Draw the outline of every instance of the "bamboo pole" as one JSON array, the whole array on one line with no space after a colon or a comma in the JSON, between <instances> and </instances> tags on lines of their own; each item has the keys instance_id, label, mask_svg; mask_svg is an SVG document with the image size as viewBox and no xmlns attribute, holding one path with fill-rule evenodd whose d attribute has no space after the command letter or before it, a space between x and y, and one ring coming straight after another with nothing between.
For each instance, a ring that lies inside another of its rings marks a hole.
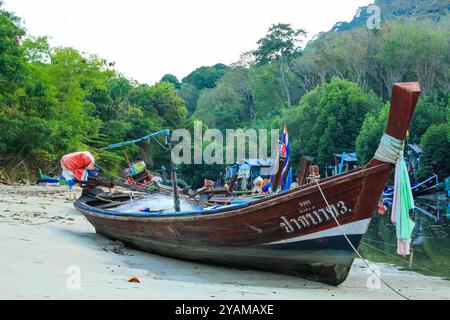
<instances>
[{"instance_id":1,"label":"bamboo pole","mask_svg":"<svg viewBox=\"0 0 450 320\"><path fill-rule=\"evenodd\" d=\"M170 134L166 134L168 149L169 149L170 157L171 172L173 189L174 205L175 211L177 212L181 212L180 203L178 192L178 184L176 172L174 162L173 164L172 151L172 147Z\"/></svg>"}]
</instances>

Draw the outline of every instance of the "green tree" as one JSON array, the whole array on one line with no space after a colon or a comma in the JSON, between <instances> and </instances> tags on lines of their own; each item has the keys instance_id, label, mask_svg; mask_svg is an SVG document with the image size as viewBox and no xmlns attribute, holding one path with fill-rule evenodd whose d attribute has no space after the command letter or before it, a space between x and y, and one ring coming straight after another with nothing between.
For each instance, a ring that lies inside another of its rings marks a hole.
<instances>
[{"instance_id":1,"label":"green tree","mask_svg":"<svg viewBox=\"0 0 450 320\"><path fill-rule=\"evenodd\" d=\"M231 128L236 128L242 125L242 120L245 115L245 107L241 98L230 86L224 83L220 83L216 88L203 90L198 101L198 107L193 116L201 120L206 123L208 127L222 129Z\"/></svg>"},{"instance_id":2,"label":"green tree","mask_svg":"<svg viewBox=\"0 0 450 320\"><path fill-rule=\"evenodd\" d=\"M29 37L24 40L22 44L22 47L24 51L27 62L30 64L49 63L52 51L48 41L48 37Z\"/></svg>"},{"instance_id":3,"label":"green tree","mask_svg":"<svg viewBox=\"0 0 450 320\"><path fill-rule=\"evenodd\" d=\"M154 111L163 121L163 125L171 129L179 128L185 120L187 115L187 110L184 101L177 95L173 84L162 82L149 87L142 86L138 89L146 96L147 102L139 104L141 105L145 115L152 115Z\"/></svg>"},{"instance_id":4,"label":"green tree","mask_svg":"<svg viewBox=\"0 0 450 320\"><path fill-rule=\"evenodd\" d=\"M166 74L161 78L160 82L168 82L173 84L175 88L176 89L180 89L181 85L181 84L177 77L171 74Z\"/></svg>"},{"instance_id":5,"label":"green tree","mask_svg":"<svg viewBox=\"0 0 450 320\"><path fill-rule=\"evenodd\" d=\"M235 93L240 96L240 100L242 101L243 109L243 118L244 122L253 122L256 118L256 109L253 92L252 91L252 84L251 73L248 68L241 67L237 67L230 70L219 80L219 84L225 84L231 88L232 88Z\"/></svg>"},{"instance_id":6,"label":"green tree","mask_svg":"<svg viewBox=\"0 0 450 320\"><path fill-rule=\"evenodd\" d=\"M2 155L0 162L7 164L18 160L32 161L31 167L38 166L59 159L63 153L86 149L89 141L98 135L102 121L95 117L95 106L89 99L93 92L106 89L105 83L113 73L104 68L105 61L95 56L86 56L71 48L61 48L51 49L45 37L25 39L22 44L21 53L26 58L20 72L21 81L14 93L14 103L7 105L2 105L1 127L3 132L8 132L0 140Z\"/></svg>"},{"instance_id":7,"label":"green tree","mask_svg":"<svg viewBox=\"0 0 450 320\"><path fill-rule=\"evenodd\" d=\"M368 113L364 121L360 132L356 140L356 152L358 160L360 165L364 165L370 161L374 155L379 145L382 136L386 128L389 111L389 104L385 104L379 111L378 113Z\"/></svg>"},{"instance_id":8,"label":"green tree","mask_svg":"<svg viewBox=\"0 0 450 320\"><path fill-rule=\"evenodd\" d=\"M450 48L448 40L450 30L440 30L434 21L425 20L423 21L410 20L406 22L396 22L391 24L388 28L382 39L383 43L380 52L376 53L380 61L380 65L383 69L382 78L386 87L390 91L392 86L395 82L413 80L418 80L421 84L423 95L428 96L432 91L438 79L441 70L445 68L445 60Z\"/></svg>"},{"instance_id":9,"label":"green tree","mask_svg":"<svg viewBox=\"0 0 450 320\"><path fill-rule=\"evenodd\" d=\"M281 80L282 80L286 95L288 108L292 107L291 97L288 80L286 76L285 67L288 62L295 54L300 52L299 47L307 32L302 29L293 29L291 25L289 24L278 23L271 26L268 30L267 34L257 42L258 48L253 52L257 65L263 65L275 61L278 63Z\"/></svg>"},{"instance_id":10,"label":"green tree","mask_svg":"<svg viewBox=\"0 0 450 320\"><path fill-rule=\"evenodd\" d=\"M184 101L186 105L189 114L192 115L195 111L197 107L197 101L199 97L200 91L193 84L187 83L183 83L177 93Z\"/></svg>"},{"instance_id":11,"label":"green tree","mask_svg":"<svg viewBox=\"0 0 450 320\"><path fill-rule=\"evenodd\" d=\"M341 79L333 78L330 83L321 86L302 97L299 105L286 112L274 122L276 127L281 127L283 123L287 124L290 131L290 136L294 157L294 162L298 161L301 155L314 156L321 168L332 161L334 153L351 152L355 150L355 142L367 113L377 109L381 103L378 99L371 94L365 94L363 90L355 84Z\"/></svg>"},{"instance_id":12,"label":"green tree","mask_svg":"<svg viewBox=\"0 0 450 320\"><path fill-rule=\"evenodd\" d=\"M182 80L183 83L189 83L195 86L199 90L210 88L214 88L217 82L226 72L230 67L220 63L213 66L203 66L195 70L183 79Z\"/></svg>"},{"instance_id":13,"label":"green tree","mask_svg":"<svg viewBox=\"0 0 450 320\"><path fill-rule=\"evenodd\" d=\"M444 95L434 95L436 96L431 96L427 99L421 98L418 103L416 107L410 127L410 140L411 142L419 144L422 137L429 128L431 126L445 123L447 118L450 113L450 101L448 97Z\"/></svg>"},{"instance_id":14,"label":"green tree","mask_svg":"<svg viewBox=\"0 0 450 320\"><path fill-rule=\"evenodd\" d=\"M11 104L11 101L7 101L15 91L24 79L24 70L25 59L23 47L19 44L25 34L25 31L21 25L20 19L12 13L4 10L2 1L0 1L0 110L5 103Z\"/></svg>"},{"instance_id":15,"label":"green tree","mask_svg":"<svg viewBox=\"0 0 450 320\"><path fill-rule=\"evenodd\" d=\"M284 87L279 75L279 67L275 64L261 65L263 66L252 67L249 69L250 77L250 85L255 107L256 119L265 119L274 117L276 115L280 115L286 102Z\"/></svg>"},{"instance_id":16,"label":"green tree","mask_svg":"<svg viewBox=\"0 0 450 320\"><path fill-rule=\"evenodd\" d=\"M138 138L163 128L175 129L184 126L187 112L183 100L176 95L173 84L166 82L159 82L153 86L143 85L122 76L118 76L109 80L107 84L107 90L95 93L91 98L96 108L95 114L103 120L99 135L100 140L95 143L98 147L115 142ZM148 155L145 160L150 164L157 164L168 160L156 143L150 143L131 146L121 149L113 150L101 156L107 156L108 165L117 168L117 162L124 163L123 151L127 153L131 158L142 157L141 150L145 151Z\"/></svg>"},{"instance_id":17,"label":"green tree","mask_svg":"<svg viewBox=\"0 0 450 320\"><path fill-rule=\"evenodd\" d=\"M419 144L426 131L433 125L445 124L450 112L448 103L445 96L435 96L427 99L421 98L417 104L409 130L409 136L406 143L414 143ZM381 109L367 114L360 132L356 141L356 148L358 159L360 164L365 164L372 158L380 142L380 138L386 127L389 110L389 102Z\"/></svg>"},{"instance_id":18,"label":"green tree","mask_svg":"<svg viewBox=\"0 0 450 320\"><path fill-rule=\"evenodd\" d=\"M421 168L418 174L418 179L421 179L435 173L442 178L450 176L450 163L448 160L448 156L450 153L450 141L449 137L450 127L446 124L432 125L423 136L421 142L423 149L423 153L421 157Z\"/></svg>"}]
</instances>

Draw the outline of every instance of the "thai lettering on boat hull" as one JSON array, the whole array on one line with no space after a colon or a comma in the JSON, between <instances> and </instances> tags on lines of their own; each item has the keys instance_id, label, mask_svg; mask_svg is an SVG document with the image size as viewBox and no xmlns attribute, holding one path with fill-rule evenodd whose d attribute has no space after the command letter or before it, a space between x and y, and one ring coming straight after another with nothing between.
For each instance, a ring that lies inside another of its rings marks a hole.
<instances>
[{"instance_id":1,"label":"thai lettering on boat hull","mask_svg":"<svg viewBox=\"0 0 450 320\"><path fill-rule=\"evenodd\" d=\"M333 215L337 218L341 215L352 212L352 210L347 207L344 201L340 201L336 204L330 204L331 209L327 207L321 208L305 214L303 209L300 210L301 215L296 218L288 219L284 216L281 217L282 221L279 226L284 229L287 233L291 233L295 231L301 230L327 222L334 218L331 216Z\"/></svg>"}]
</instances>

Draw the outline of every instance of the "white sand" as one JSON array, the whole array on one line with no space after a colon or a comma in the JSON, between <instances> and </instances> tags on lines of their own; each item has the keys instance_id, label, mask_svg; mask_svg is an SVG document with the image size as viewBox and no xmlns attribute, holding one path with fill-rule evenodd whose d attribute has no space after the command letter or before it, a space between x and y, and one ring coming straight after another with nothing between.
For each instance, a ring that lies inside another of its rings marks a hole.
<instances>
[{"instance_id":1,"label":"white sand","mask_svg":"<svg viewBox=\"0 0 450 320\"><path fill-rule=\"evenodd\" d=\"M243 270L193 263L154 255L130 249L95 233L94 229L81 214L76 211L64 187L22 186L0 186L0 299L402 299L383 285L380 289L368 289L366 283L370 275L360 261L356 261L346 282L337 288L292 277L251 270ZM383 279L412 299L450 299L450 281L425 276L412 272L398 271L394 266L378 264ZM70 276L67 272L68 267L79 266L81 274L81 289L68 289L67 283ZM133 277L137 277L141 283L126 282Z\"/></svg>"}]
</instances>

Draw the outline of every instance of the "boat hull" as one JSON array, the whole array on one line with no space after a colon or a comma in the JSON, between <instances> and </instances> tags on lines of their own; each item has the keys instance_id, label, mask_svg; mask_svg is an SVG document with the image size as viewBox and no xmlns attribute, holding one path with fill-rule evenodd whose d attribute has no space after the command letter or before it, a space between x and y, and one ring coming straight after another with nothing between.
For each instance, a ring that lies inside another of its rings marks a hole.
<instances>
[{"instance_id":1,"label":"boat hull","mask_svg":"<svg viewBox=\"0 0 450 320\"><path fill-rule=\"evenodd\" d=\"M355 256L353 251L349 247L344 237L335 237L330 241L337 241L342 245L342 249L316 249L312 247L307 249L298 249L294 247L290 249L266 248L262 246L246 247L191 246L176 242L170 242L162 240L148 239L110 232L100 231L99 233L113 239L119 240L130 246L144 251L174 258L240 268L245 268L268 271L283 274L298 276L305 279L316 281L336 286L344 282L348 275ZM358 248L361 236L351 237L354 245ZM324 239L317 239L318 246Z\"/></svg>"},{"instance_id":2,"label":"boat hull","mask_svg":"<svg viewBox=\"0 0 450 320\"><path fill-rule=\"evenodd\" d=\"M256 201L246 207L219 213L182 216L156 216L138 217L122 216L88 205L93 198L86 194L74 204L86 217L99 233L145 251L182 259L263 270L299 276L303 278L332 285L338 285L346 279L355 256L355 252L343 234L348 236L354 247L358 248L361 238L366 231L380 195L392 166L387 164L358 170L340 177L322 181L321 186L331 207L329 209L315 184ZM373 196L360 197L361 192L367 188L371 189ZM337 225L332 215L337 218L343 229Z\"/></svg>"}]
</instances>

